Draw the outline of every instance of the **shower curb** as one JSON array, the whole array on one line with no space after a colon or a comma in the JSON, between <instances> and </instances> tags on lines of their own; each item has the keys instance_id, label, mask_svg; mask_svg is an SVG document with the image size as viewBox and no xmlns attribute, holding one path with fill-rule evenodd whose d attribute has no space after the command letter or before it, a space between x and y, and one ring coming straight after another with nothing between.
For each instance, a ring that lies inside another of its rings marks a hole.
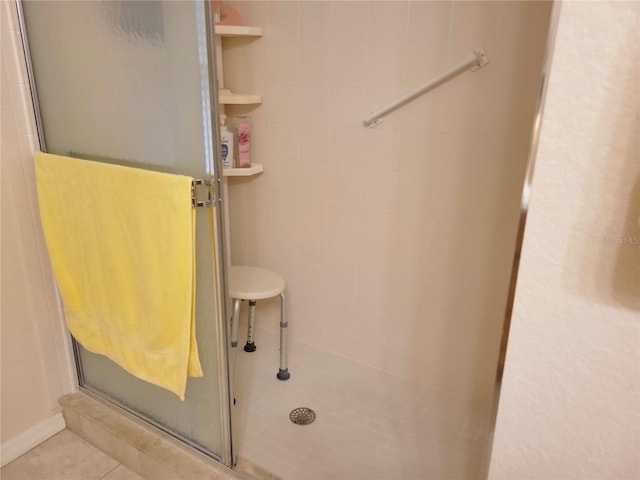
<instances>
[{"instance_id":1,"label":"shower curb","mask_svg":"<svg viewBox=\"0 0 640 480\"><path fill-rule=\"evenodd\" d=\"M80 437L93 445L144 478L150 480L238 480L259 479L270 480L278 478L264 472L244 467L244 472L234 471L196 451L191 450L174 439L129 414L106 405L83 392L78 392L62 396L59 401L67 428Z\"/></svg>"}]
</instances>

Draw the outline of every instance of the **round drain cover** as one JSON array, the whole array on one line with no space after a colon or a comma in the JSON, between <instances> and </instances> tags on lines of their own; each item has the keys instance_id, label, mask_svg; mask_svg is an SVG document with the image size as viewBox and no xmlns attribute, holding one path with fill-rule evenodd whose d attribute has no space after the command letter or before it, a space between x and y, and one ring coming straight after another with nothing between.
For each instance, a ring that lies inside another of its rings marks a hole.
<instances>
[{"instance_id":1,"label":"round drain cover","mask_svg":"<svg viewBox=\"0 0 640 480\"><path fill-rule=\"evenodd\" d=\"M290 414L289 417L292 422L299 425L308 425L312 423L316 419L316 415L314 411L309 408L305 407L295 408Z\"/></svg>"}]
</instances>

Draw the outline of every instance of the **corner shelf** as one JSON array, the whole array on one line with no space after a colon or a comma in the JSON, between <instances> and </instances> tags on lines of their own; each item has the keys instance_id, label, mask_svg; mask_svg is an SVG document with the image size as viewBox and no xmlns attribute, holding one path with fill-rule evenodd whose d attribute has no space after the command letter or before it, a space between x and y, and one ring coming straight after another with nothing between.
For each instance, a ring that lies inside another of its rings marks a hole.
<instances>
[{"instance_id":1,"label":"corner shelf","mask_svg":"<svg viewBox=\"0 0 640 480\"><path fill-rule=\"evenodd\" d=\"M252 94L237 94L225 89L219 91L219 103L227 105L237 105L256 104L260 104L262 100L260 95Z\"/></svg>"},{"instance_id":2,"label":"corner shelf","mask_svg":"<svg viewBox=\"0 0 640 480\"><path fill-rule=\"evenodd\" d=\"M223 177L240 176L250 176L258 174L263 172L263 165L254 163L250 167L244 168L227 168L223 169Z\"/></svg>"},{"instance_id":3,"label":"corner shelf","mask_svg":"<svg viewBox=\"0 0 640 480\"><path fill-rule=\"evenodd\" d=\"M221 39L227 37L262 37L262 30L260 27L231 25L222 25L216 24L214 27L216 37L216 54L218 57L218 72L220 85L223 85L222 64L222 54L223 44ZM218 93L218 100L221 105L244 105L261 104L262 100L261 96L256 94L250 94L234 93L230 90L225 88L221 88ZM222 170L223 177L243 177L256 175L263 172L263 165L254 163L251 167L245 168L227 168Z\"/></svg>"},{"instance_id":4,"label":"corner shelf","mask_svg":"<svg viewBox=\"0 0 640 480\"><path fill-rule=\"evenodd\" d=\"M246 26L226 25L220 25L216 24L214 28L215 30L215 34L224 37L258 37L262 36L262 29L259 27Z\"/></svg>"}]
</instances>

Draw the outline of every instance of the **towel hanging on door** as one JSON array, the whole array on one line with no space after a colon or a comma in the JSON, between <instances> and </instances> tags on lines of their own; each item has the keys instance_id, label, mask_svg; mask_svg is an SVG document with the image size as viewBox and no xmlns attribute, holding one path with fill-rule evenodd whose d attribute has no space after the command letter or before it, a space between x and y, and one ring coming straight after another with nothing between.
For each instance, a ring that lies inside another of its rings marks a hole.
<instances>
[{"instance_id":1,"label":"towel hanging on door","mask_svg":"<svg viewBox=\"0 0 640 480\"><path fill-rule=\"evenodd\" d=\"M66 322L75 339L89 351L107 356L130 373L144 380L170 390L184 400L187 376L202 376L195 335L195 214L191 204L191 177L175 175L36 152L35 161L39 206L47 246L63 302Z\"/></svg>"}]
</instances>

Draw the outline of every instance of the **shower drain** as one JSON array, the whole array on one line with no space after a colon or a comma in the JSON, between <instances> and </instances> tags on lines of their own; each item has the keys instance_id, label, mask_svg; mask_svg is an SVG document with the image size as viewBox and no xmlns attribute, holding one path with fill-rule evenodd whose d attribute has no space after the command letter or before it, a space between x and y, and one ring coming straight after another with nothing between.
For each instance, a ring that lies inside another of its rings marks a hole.
<instances>
[{"instance_id":1,"label":"shower drain","mask_svg":"<svg viewBox=\"0 0 640 480\"><path fill-rule=\"evenodd\" d=\"M298 407L291 411L289 417L292 422L299 425L308 425L312 423L316 418L316 414L312 409L305 407Z\"/></svg>"}]
</instances>

